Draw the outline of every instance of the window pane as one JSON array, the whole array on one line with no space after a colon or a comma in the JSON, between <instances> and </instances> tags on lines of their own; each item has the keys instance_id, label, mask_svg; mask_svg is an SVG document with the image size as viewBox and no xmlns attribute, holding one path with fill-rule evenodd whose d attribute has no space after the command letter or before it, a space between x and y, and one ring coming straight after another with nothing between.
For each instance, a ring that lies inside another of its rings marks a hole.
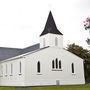
<instances>
[{"instance_id":1,"label":"window pane","mask_svg":"<svg viewBox=\"0 0 90 90\"><path fill-rule=\"evenodd\" d=\"M56 57L56 70L58 67L58 59Z\"/></svg>"},{"instance_id":2,"label":"window pane","mask_svg":"<svg viewBox=\"0 0 90 90\"><path fill-rule=\"evenodd\" d=\"M61 69L61 61L59 61L59 69Z\"/></svg>"},{"instance_id":3,"label":"window pane","mask_svg":"<svg viewBox=\"0 0 90 90\"><path fill-rule=\"evenodd\" d=\"M54 66L54 59L52 62L52 68L56 68Z\"/></svg>"},{"instance_id":4,"label":"window pane","mask_svg":"<svg viewBox=\"0 0 90 90\"><path fill-rule=\"evenodd\" d=\"M7 74L7 63L6 65L6 76Z\"/></svg>"},{"instance_id":5,"label":"window pane","mask_svg":"<svg viewBox=\"0 0 90 90\"><path fill-rule=\"evenodd\" d=\"M37 65L37 72L40 73L40 62L38 62Z\"/></svg>"},{"instance_id":6,"label":"window pane","mask_svg":"<svg viewBox=\"0 0 90 90\"><path fill-rule=\"evenodd\" d=\"M11 64L11 76L13 72L13 64Z\"/></svg>"},{"instance_id":7,"label":"window pane","mask_svg":"<svg viewBox=\"0 0 90 90\"><path fill-rule=\"evenodd\" d=\"M74 73L74 64L72 62L72 73Z\"/></svg>"},{"instance_id":8,"label":"window pane","mask_svg":"<svg viewBox=\"0 0 90 90\"><path fill-rule=\"evenodd\" d=\"M20 66L19 70L20 68L20 74L21 72L21 66L22 68L21 63L20 61Z\"/></svg>"},{"instance_id":9,"label":"window pane","mask_svg":"<svg viewBox=\"0 0 90 90\"><path fill-rule=\"evenodd\" d=\"M3 77L3 65L1 65L1 74Z\"/></svg>"}]
</instances>

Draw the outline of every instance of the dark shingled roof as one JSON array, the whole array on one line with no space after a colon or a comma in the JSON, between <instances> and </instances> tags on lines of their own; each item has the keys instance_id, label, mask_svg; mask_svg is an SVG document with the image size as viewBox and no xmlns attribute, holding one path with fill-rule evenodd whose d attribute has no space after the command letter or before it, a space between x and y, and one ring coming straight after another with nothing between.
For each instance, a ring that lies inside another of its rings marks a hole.
<instances>
[{"instance_id":1,"label":"dark shingled roof","mask_svg":"<svg viewBox=\"0 0 90 90\"><path fill-rule=\"evenodd\" d=\"M22 49L12 48L8 48L0 47L0 61L13 57L23 54L34 51L34 50L41 49L39 47L41 46L39 44L35 44L35 45Z\"/></svg>"},{"instance_id":2,"label":"dark shingled roof","mask_svg":"<svg viewBox=\"0 0 90 90\"><path fill-rule=\"evenodd\" d=\"M50 11L46 24L44 29L40 36L44 35L48 33L56 34L63 35L57 28L53 17L51 11Z\"/></svg>"}]
</instances>

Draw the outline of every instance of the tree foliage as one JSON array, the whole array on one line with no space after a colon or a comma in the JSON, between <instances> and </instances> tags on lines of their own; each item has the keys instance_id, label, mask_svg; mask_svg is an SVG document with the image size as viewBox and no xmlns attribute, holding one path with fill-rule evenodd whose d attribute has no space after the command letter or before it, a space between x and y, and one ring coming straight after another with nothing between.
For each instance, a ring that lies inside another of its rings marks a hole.
<instances>
[{"instance_id":1,"label":"tree foliage","mask_svg":"<svg viewBox=\"0 0 90 90\"><path fill-rule=\"evenodd\" d=\"M86 49L85 49L82 47L74 44L70 44L70 46L69 44L67 50L74 54L78 56L84 60L84 68L86 81L90 79L90 51Z\"/></svg>"}]
</instances>

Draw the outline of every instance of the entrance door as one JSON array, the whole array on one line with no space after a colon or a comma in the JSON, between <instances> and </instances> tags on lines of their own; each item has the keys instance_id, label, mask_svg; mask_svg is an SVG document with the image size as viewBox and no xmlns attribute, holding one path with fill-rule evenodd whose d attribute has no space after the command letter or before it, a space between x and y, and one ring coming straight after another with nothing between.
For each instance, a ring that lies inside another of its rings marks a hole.
<instances>
[{"instance_id":1,"label":"entrance door","mask_svg":"<svg viewBox=\"0 0 90 90\"><path fill-rule=\"evenodd\" d=\"M60 81L58 80L56 80L56 85L60 85Z\"/></svg>"}]
</instances>

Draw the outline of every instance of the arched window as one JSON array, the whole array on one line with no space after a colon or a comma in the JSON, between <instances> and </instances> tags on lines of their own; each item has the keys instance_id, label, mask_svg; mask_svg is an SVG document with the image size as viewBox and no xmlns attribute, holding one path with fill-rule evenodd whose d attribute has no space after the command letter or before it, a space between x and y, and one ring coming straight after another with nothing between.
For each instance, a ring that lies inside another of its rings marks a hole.
<instances>
[{"instance_id":1,"label":"arched window","mask_svg":"<svg viewBox=\"0 0 90 90\"><path fill-rule=\"evenodd\" d=\"M13 64L11 62L11 76L13 73Z\"/></svg>"},{"instance_id":2,"label":"arched window","mask_svg":"<svg viewBox=\"0 0 90 90\"><path fill-rule=\"evenodd\" d=\"M7 63L6 65L6 76L7 74Z\"/></svg>"},{"instance_id":3,"label":"arched window","mask_svg":"<svg viewBox=\"0 0 90 90\"><path fill-rule=\"evenodd\" d=\"M59 61L59 69L61 69L61 61Z\"/></svg>"},{"instance_id":4,"label":"arched window","mask_svg":"<svg viewBox=\"0 0 90 90\"><path fill-rule=\"evenodd\" d=\"M43 38L43 47L45 47L45 38Z\"/></svg>"},{"instance_id":5,"label":"arched window","mask_svg":"<svg viewBox=\"0 0 90 90\"><path fill-rule=\"evenodd\" d=\"M1 65L1 76L3 76L3 65Z\"/></svg>"},{"instance_id":6,"label":"arched window","mask_svg":"<svg viewBox=\"0 0 90 90\"><path fill-rule=\"evenodd\" d=\"M72 73L74 73L74 63L72 63L71 67L72 65Z\"/></svg>"},{"instance_id":7,"label":"arched window","mask_svg":"<svg viewBox=\"0 0 90 90\"><path fill-rule=\"evenodd\" d=\"M54 69L55 68L54 63L54 59L52 62L52 68Z\"/></svg>"},{"instance_id":8,"label":"arched window","mask_svg":"<svg viewBox=\"0 0 90 90\"><path fill-rule=\"evenodd\" d=\"M58 46L58 38L56 36L55 41L55 46Z\"/></svg>"},{"instance_id":9,"label":"arched window","mask_svg":"<svg viewBox=\"0 0 90 90\"><path fill-rule=\"evenodd\" d=\"M21 62L19 64L19 71L21 75L22 69L21 71L22 67Z\"/></svg>"},{"instance_id":10,"label":"arched window","mask_svg":"<svg viewBox=\"0 0 90 90\"><path fill-rule=\"evenodd\" d=\"M56 70L58 67L58 59L56 57Z\"/></svg>"},{"instance_id":11,"label":"arched window","mask_svg":"<svg viewBox=\"0 0 90 90\"><path fill-rule=\"evenodd\" d=\"M40 61L38 61L37 66L37 72L40 73Z\"/></svg>"},{"instance_id":12,"label":"arched window","mask_svg":"<svg viewBox=\"0 0 90 90\"><path fill-rule=\"evenodd\" d=\"M59 61L57 57L55 60L52 60L52 69L57 70L61 69L62 68L61 61L60 59Z\"/></svg>"}]
</instances>

